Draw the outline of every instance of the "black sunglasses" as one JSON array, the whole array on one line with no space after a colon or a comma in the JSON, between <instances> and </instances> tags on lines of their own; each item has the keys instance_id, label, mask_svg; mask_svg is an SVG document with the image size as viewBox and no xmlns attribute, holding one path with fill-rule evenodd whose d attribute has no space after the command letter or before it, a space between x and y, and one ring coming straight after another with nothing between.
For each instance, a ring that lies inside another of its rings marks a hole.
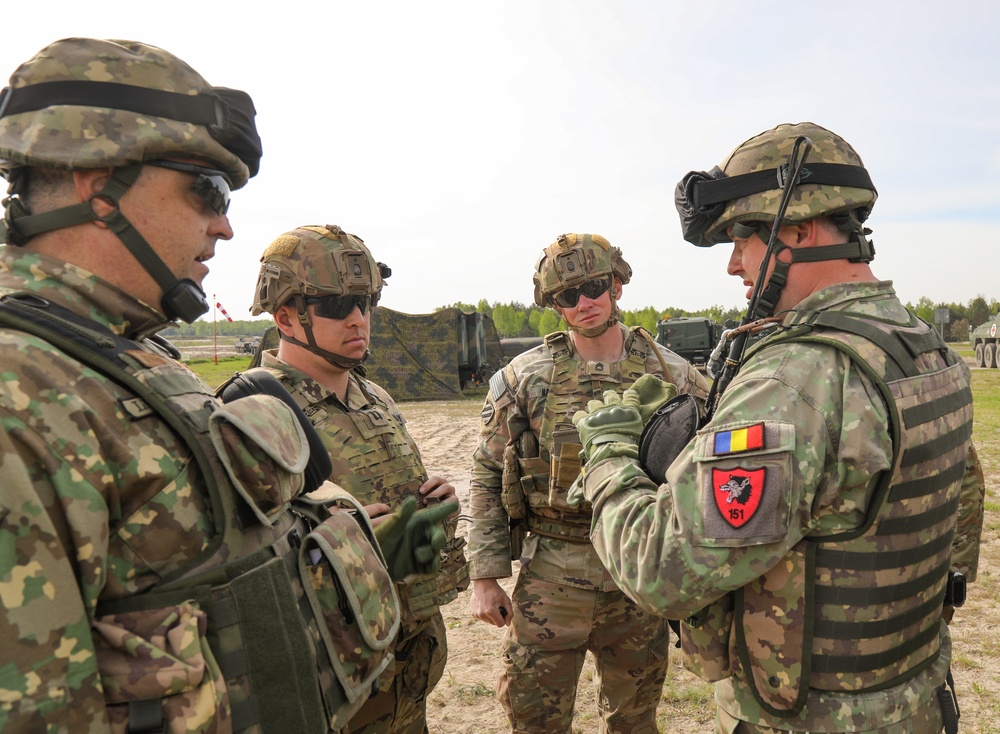
<instances>
[{"instance_id":1,"label":"black sunglasses","mask_svg":"<svg viewBox=\"0 0 1000 734\"><path fill-rule=\"evenodd\" d=\"M362 315L368 312L369 308L375 305L376 297L369 295L332 295L328 296L306 297L306 303L315 306L315 315L319 317L340 320L347 318L355 308L359 309Z\"/></svg>"},{"instance_id":2,"label":"black sunglasses","mask_svg":"<svg viewBox=\"0 0 1000 734\"><path fill-rule=\"evenodd\" d=\"M580 286L565 289L554 295L554 299L557 304L564 308L573 308L577 306L581 294L592 300L596 299L610 289L610 279L606 277L587 281Z\"/></svg>"},{"instance_id":3,"label":"black sunglasses","mask_svg":"<svg viewBox=\"0 0 1000 734\"><path fill-rule=\"evenodd\" d=\"M231 183L226 173L220 170L210 168L199 165L168 160L157 159L144 162L145 164L195 175L196 179L191 188L192 192L205 201L216 214L221 216L226 214L230 205Z\"/></svg>"}]
</instances>

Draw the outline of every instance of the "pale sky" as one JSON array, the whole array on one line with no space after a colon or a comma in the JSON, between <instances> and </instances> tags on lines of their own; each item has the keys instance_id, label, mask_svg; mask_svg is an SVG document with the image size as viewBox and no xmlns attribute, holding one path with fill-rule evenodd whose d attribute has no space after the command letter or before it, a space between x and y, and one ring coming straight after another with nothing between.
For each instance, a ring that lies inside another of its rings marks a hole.
<instances>
[{"instance_id":1,"label":"pale sky","mask_svg":"<svg viewBox=\"0 0 1000 734\"><path fill-rule=\"evenodd\" d=\"M977 295L1000 300L1000 123L1000 51L995 47L1000 10L994 1L850 0L822 3L737 0L546 0L234 3L181 0L165 4L110 0L98 5L52 0L32 6L0 42L0 79L53 40L73 36L133 39L163 47L187 61L214 85L243 89L254 98L264 150L260 174L234 196L230 214L236 237L218 244L205 287L234 318L248 318L260 253L275 236L303 224L337 224L363 238L375 256L393 269L381 304L411 314L456 302L532 302L532 268L541 250L564 232L598 232L622 249L635 274L622 299L623 308L744 307L744 286L724 272L730 248L697 249L682 240L673 201L674 185L688 170L708 170L745 140L780 123L812 121L841 135L858 150L880 194L872 218L876 276L893 280L903 301L967 302Z\"/></svg>"}]
</instances>

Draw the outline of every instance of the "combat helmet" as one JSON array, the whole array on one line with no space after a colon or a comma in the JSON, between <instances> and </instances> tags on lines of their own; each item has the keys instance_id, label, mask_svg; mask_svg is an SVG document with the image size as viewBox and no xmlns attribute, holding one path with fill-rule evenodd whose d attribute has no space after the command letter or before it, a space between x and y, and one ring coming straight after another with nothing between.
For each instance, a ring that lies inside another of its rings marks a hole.
<instances>
[{"instance_id":1,"label":"combat helmet","mask_svg":"<svg viewBox=\"0 0 1000 734\"><path fill-rule=\"evenodd\" d=\"M214 168L199 167L213 196L216 212L225 213L229 190L240 188L258 172L261 150L252 100L245 92L212 86L185 62L160 48L135 41L70 38L51 43L15 71L7 88L0 92L0 170L10 183L5 205L4 238L9 244L21 245L37 234L97 219L89 204L32 215L18 196L23 193L25 168L38 167L67 170L110 167L116 169L100 197L116 207L105 220L164 291L162 306L168 318L192 321L209 309L201 288L188 279L177 280L117 207L120 199L137 178L143 164L174 158L191 158L208 160Z\"/></svg>"},{"instance_id":2,"label":"combat helmet","mask_svg":"<svg viewBox=\"0 0 1000 734\"><path fill-rule=\"evenodd\" d=\"M793 262L848 259L854 262L870 262L874 257L874 247L867 237L871 232L864 225L875 203L877 192L857 152L840 136L814 123L783 124L747 140L731 152L721 165L707 172L690 172L676 185L675 200L684 239L698 246L707 247L732 240L729 229L740 238L756 234L766 243L771 239L773 229L827 216L849 237L848 243L809 248L808 253L790 247L775 238L775 267L766 289L755 306L754 319L771 315L786 281L789 268ZM789 175L789 159L802 140L810 141L797 182L790 182L793 187L781 223L774 223ZM781 249L789 251L787 258L776 258Z\"/></svg>"},{"instance_id":3,"label":"combat helmet","mask_svg":"<svg viewBox=\"0 0 1000 734\"><path fill-rule=\"evenodd\" d=\"M369 357L368 351L361 359L352 359L322 349L316 344L307 307L310 303L331 302L344 314L333 318L344 318L357 306L364 314L378 303L383 285L392 272L384 263L376 262L361 238L346 232L337 225L309 225L299 227L276 238L263 252L251 314L256 315L266 312L273 315L281 306L292 303L309 342L303 342L281 332L281 338L322 356L341 368L352 369Z\"/></svg>"},{"instance_id":4,"label":"combat helmet","mask_svg":"<svg viewBox=\"0 0 1000 734\"><path fill-rule=\"evenodd\" d=\"M584 234L568 233L560 235L558 239L544 250L536 263L533 278L535 303L542 308L549 307L556 308L558 295L568 289L577 288L588 281L608 277L611 284L609 291L612 303L612 313L608 322L600 327L584 331L569 327L588 336L598 336L619 320L620 316L615 300L615 291L611 277L617 278L623 285L628 283L633 270L624 259L620 249L612 246L608 240L599 234Z\"/></svg>"}]
</instances>

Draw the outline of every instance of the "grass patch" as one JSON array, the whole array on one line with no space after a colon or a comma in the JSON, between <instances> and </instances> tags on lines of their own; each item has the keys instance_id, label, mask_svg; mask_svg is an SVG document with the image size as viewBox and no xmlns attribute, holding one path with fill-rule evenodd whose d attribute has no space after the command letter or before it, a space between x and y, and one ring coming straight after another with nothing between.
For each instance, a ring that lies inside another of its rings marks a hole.
<instances>
[{"instance_id":1,"label":"grass patch","mask_svg":"<svg viewBox=\"0 0 1000 734\"><path fill-rule=\"evenodd\" d=\"M219 359L218 364L211 358L192 359L186 363L204 382L214 389L220 385L235 373L244 371L249 367L251 356L227 356Z\"/></svg>"},{"instance_id":2,"label":"grass patch","mask_svg":"<svg viewBox=\"0 0 1000 734\"><path fill-rule=\"evenodd\" d=\"M477 681L474 686L462 686L458 688L457 693L458 698L463 704L468 705L475 703L477 699L486 698L493 698L495 694L492 688L482 681Z\"/></svg>"}]
</instances>

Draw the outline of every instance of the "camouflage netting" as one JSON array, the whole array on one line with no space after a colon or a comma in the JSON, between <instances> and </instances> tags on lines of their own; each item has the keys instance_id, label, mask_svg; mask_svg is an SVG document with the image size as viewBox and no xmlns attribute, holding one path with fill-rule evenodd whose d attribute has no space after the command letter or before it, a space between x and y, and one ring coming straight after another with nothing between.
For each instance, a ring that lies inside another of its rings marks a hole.
<instances>
[{"instance_id":1,"label":"camouflage netting","mask_svg":"<svg viewBox=\"0 0 1000 734\"><path fill-rule=\"evenodd\" d=\"M452 399L462 396L459 377L457 331L459 309L447 309L431 314L411 315L380 307L373 310L371 321L370 357L364 365L368 378L381 386L397 401L439 399Z\"/></svg>"},{"instance_id":2,"label":"camouflage netting","mask_svg":"<svg viewBox=\"0 0 1000 734\"><path fill-rule=\"evenodd\" d=\"M489 315L463 314L459 309L449 308L430 314L412 315L377 306L372 312L370 350L372 355L362 366L368 379L383 387L397 401L445 399L462 397L463 382L472 379L485 382L505 361L498 333ZM471 366L461 358L460 331L467 329L466 320L475 317L482 319L483 356L479 354L475 346L468 347L465 358L475 363ZM278 347L277 331L272 326L265 334L250 366L260 366L260 352ZM470 370L474 370L474 378L468 377Z\"/></svg>"}]
</instances>

